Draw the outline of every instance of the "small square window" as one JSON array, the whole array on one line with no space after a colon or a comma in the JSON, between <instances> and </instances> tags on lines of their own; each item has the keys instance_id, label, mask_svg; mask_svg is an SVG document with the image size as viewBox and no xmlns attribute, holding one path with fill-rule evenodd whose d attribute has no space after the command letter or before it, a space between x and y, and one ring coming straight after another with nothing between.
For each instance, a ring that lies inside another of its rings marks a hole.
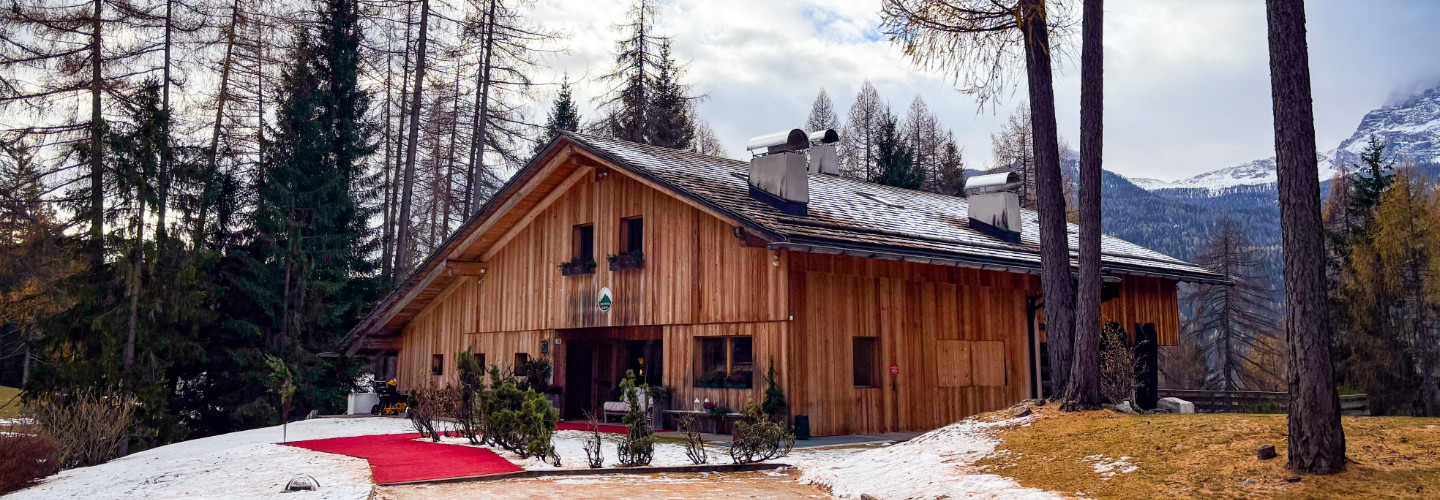
<instances>
[{"instance_id":1,"label":"small square window","mask_svg":"<svg viewBox=\"0 0 1440 500\"><path fill-rule=\"evenodd\" d=\"M879 361L877 337L853 337L853 383L854 387L868 388L880 386L878 370Z\"/></svg>"},{"instance_id":2,"label":"small square window","mask_svg":"<svg viewBox=\"0 0 1440 500\"><path fill-rule=\"evenodd\" d=\"M513 368L518 369L529 361L529 357L528 353L514 353L514 363Z\"/></svg>"},{"instance_id":3,"label":"small square window","mask_svg":"<svg viewBox=\"0 0 1440 500\"><path fill-rule=\"evenodd\" d=\"M432 375L437 376L443 375L444 358L443 354L432 354L431 371Z\"/></svg>"}]
</instances>

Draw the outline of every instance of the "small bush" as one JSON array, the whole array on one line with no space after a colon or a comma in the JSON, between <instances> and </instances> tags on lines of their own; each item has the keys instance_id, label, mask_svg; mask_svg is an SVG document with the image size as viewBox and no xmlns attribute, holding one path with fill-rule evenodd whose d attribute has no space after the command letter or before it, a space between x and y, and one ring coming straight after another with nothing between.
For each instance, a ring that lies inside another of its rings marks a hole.
<instances>
[{"instance_id":1,"label":"small bush","mask_svg":"<svg viewBox=\"0 0 1440 500\"><path fill-rule=\"evenodd\" d=\"M120 395L102 395L88 390L72 394L41 394L26 405L26 412L39 428L41 434L53 438L60 448L59 456L62 468L69 468L96 465L107 461L116 454L122 440L127 439L129 430L134 421L135 404L132 397Z\"/></svg>"},{"instance_id":2,"label":"small bush","mask_svg":"<svg viewBox=\"0 0 1440 500\"><path fill-rule=\"evenodd\" d=\"M602 442L601 435L599 431L599 423L595 414L585 410L584 414L588 422L591 432L584 442L583 447L587 457L587 462L590 468L603 468L604 458L602 451Z\"/></svg>"},{"instance_id":3,"label":"small bush","mask_svg":"<svg viewBox=\"0 0 1440 500\"><path fill-rule=\"evenodd\" d=\"M772 419L780 421L786 420L785 415L789 409L789 405L783 391L779 386L775 379L775 372L772 358L767 374L765 377L767 384L762 403L762 410Z\"/></svg>"},{"instance_id":4,"label":"small bush","mask_svg":"<svg viewBox=\"0 0 1440 500\"><path fill-rule=\"evenodd\" d=\"M647 412L641 410L639 398L644 397L644 386L640 386L640 390L636 390L635 375L632 370L627 370L625 379L621 381L620 387L621 393L628 406L628 412L621 418L627 427L627 433L618 445L618 458L622 466L629 467L649 465L653 457L654 447L653 431Z\"/></svg>"},{"instance_id":5,"label":"small bush","mask_svg":"<svg viewBox=\"0 0 1440 500\"><path fill-rule=\"evenodd\" d=\"M679 423L680 429L686 434L686 455L695 465L702 465L708 463L708 454L704 447L705 444L701 433L698 429L695 416L691 415L685 415Z\"/></svg>"},{"instance_id":6,"label":"small bush","mask_svg":"<svg viewBox=\"0 0 1440 500\"><path fill-rule=\"evenodd\" d=\"M407 414L416 430L421 433L422 437L429 437L434 442L439 442L440 434L436 429L437 420L443 417L452 417L458 413L460 391L453 387L447 386L442 388L432 387L416 388L410 392L411 403L407 407Z\"/></svg>"},{"instance_id":7,"label":"small bush","mask_svg":"<svg viewBox=\"0 0 1440 500\"><path fill-rule=\"evenodd\" d=\"M753 401L746 404L741 418L735 422L732 434L732 445L730 449L732 460L737 464L760 462L785 456L792 450L795 439L793 432L783 423L771 420L763 411L761 406Z\"/></svg>"},{"instance_id":8,"label":"small bush","mask_svg":"<svg viewBox=\"0 0 1440 500\"><path fill-rule=\"evenodd\" d=\"M0 437L0 494L16 490L30 485L42 478L57 473L61 469L60 446L55 439L45 435L32 435L12 433L2 433Z\"/></svg>"},{"instance_id":9,"label":"small bush","mask_svg":"<svg viewBox=\"0 0 1440 500\"><path fill-rule=\"evenodd\" d=\"M1137 385L1135 373L1136 359L1133 348L1127 345L1125 331L1118 323L1110 322L1105 324L1102 330L1101 361L1101 395L1107 400L1116 404L1133 398Z\"/></svg>"},{"instance_id":10,"label":"small bush","mask_svg":"<svg viewBox=\"0 0 1440 500\"><path fill-rule=\"evenodd\" d=\"M533 456L559 464L559 457L555 452L551 441L558 423L559 413L542 393L531 390L520 390L513 376L502 376L498 369L491 367L491 387L483 392L484 398L481 404L484 440L526 458Z\"/></svg>"}]
</instances>

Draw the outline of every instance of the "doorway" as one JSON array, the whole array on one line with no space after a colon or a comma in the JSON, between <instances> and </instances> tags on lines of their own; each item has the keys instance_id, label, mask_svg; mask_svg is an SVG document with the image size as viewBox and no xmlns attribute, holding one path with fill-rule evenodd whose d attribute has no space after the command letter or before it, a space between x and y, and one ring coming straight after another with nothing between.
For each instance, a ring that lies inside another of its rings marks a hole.
<instances>
[{"instance_id":1,"label":"doorway","mask_svg":"<svg viewBox=\"0 0 1440 500\"><path fill-rule=\"evenodd\" d=\"M663 345L659 327L622 327L566 330L559 332L566 346L564 360L564 374L565 400L562 419L583 419L586 411L598 415L603 402L620 400L619 385L627 370L635 371L639 383L654 385L663 384Z\"/></svg>"}]
</instances>

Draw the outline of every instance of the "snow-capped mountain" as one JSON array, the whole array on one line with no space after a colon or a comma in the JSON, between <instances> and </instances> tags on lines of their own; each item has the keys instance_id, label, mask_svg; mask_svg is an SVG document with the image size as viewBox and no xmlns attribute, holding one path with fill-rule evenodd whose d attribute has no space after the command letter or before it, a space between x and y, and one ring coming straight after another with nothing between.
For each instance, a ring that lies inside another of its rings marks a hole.
<instances>
[{"instance_id":1,"label":"snow-capped mountain","mask_svg":"<svg viewBox=\"0 0 1440 500\"><path fill-rule=\"evenodd\" d=\"M1370 136L1375 135L1387 144L1387 156L1396 159L1409 159L1419 163L1440 163L1440 86L1424 91L1405 100L1393 103L1367 113L1353 134L1334 149L1317 153L1320 179L1324 181L1332 178L1338 166L1356 163ZM1167 189L1206 189L1213 195L1235 187L1273 184L1277 181L1275 157L1268 158L1204 173L1191 178L1172 181L1143 178L1128 178L1130 182L1147 191Z\"/></svg>"}]
</instances>

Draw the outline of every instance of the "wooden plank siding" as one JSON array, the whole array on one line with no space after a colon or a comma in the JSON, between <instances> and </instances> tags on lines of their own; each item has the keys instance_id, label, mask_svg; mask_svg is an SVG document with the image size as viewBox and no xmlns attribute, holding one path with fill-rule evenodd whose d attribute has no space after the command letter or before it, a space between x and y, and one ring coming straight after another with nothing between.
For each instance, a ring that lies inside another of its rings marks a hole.
<instances>
[{"instance_id":1,"label":"wooden plank siding","mask_svg":"<svg viewBox=\"0 0 1440 500\"><path fill-rule=\"evenodd\" d=\"M566 188L533 216L520 218L528 223L512 232L502 248L464 252L472 257L491 254L485 278L460 278L439 294L404 327L399 382L404 388L408 382L429 382L429 361L431 354L445 354L447 366L455 351L474 342L465 338L565 329L654 325L695 325L784 321L789 318L783 253L741 246L728 222L713 217L672 196L612 170L581 166L556 169L555 176L567 178L577 171L589 172L580 182L547 184ZM618 253L621 218L644 217L643 269L610 272L605 256ZM596 271L590 275L562 277L557 265L571 258L573 225L593 224ZM600 287L611 288L615 306L606 314L596 304ZM530 353L538 357L539 337L535 337ZM562 382L563 367L557 366L556 383ZM485 235L477 241L501 241ZM559 349L552 359L563 359Z\"/></svg>"},{"instance_id":2,"label":"wooden plank siding","mask_svg":"<svg viewBox=\"0 0 1440 500\"><path fill-rule=\"evenodd\" d=\"M794 254L789 256L792 308L796 313L790 345L790 397L793 414L809 416L812 434L825 435L932 429L973 414L1005 407L1028 396L1028 333L1025 309L1025 295L1037 287L1036 279L1028 275L841 256ZM861 388L853 387L853 337L880 337L880 387ZM897 376L888 371L893 363L900 370Z\"/></svg>"},{"instance_id":3,"label":"wooden plank siding","mask_svg":"<svg viewBox=\"0 0 1440 500\"><path fill-rule=\"evenodd\" d=\"M1155 323L1160 347L1178 345L1180 333L1177 282L1169 279L1126 275L1121 277L1120 292L1117 297L1102 303L1101 312L1102 323L1114 321L1120 323L1133 343L1136 324ZM1045 334L1043 325L1044 312L1042 308L1036 312L1037 330L1040 341L1044 342Z\"/></svg>"},{"instance_id":4,"label":"wooden plank siding","mask_svg":"<svg viewBox=\"0 0 1440 500\"><path fill-rule=\"evenodd\" d=\"M764 374L773 361L794 415L808 415L813 436L933 429L967 416L1008 406L1030 395L1031 379L1027 298L1039 295L1039 279L1034 275L833 255L784 252L742 246L731 222L622 172L573 155L534 181L543 187L534 190L509 213L488 233L468 237L475 244L451 255L466 263L484 259L484 275L448 276L408 309L415 314L401 328L397 377L401 389L455 382L454 353L465 348L485 354L487 363L508 366L517 352L539 357L543 339L550 342L556 385L566 383L565 352L580 339L662 339L663 382L676 388L674 405L687 408L694 399L710 399L738 410L746 402L763 398ZM1124 275L1119 298L1104 303L1103 316L1132 328L1134 323L1156 323L1163 346L1175 343L1179 332L1175 281ZM755 374L753 389L723 389L694 387L698 337L752 336ZM605 257L620 252L620 222L626 217L644 217L643 269L611 272ZM558 265L572 257L572 228L582 223L594 225L596 270L592 275L561 276ZM875 337L878 378L875 387L854 387L854 337ZM613 309L601 313L596 304L600 287L612 289ZM430 374L431 355L444 354L444 374Z\"/></svg>"}]
</instances>

